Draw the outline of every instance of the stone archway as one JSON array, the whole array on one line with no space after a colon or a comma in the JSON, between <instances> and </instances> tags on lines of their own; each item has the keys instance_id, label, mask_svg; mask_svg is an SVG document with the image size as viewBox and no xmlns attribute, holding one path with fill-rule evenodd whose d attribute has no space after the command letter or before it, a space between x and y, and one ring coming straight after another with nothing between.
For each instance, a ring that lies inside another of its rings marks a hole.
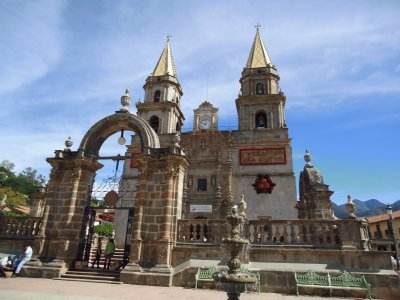
<instances>
[{"instance_id":1,"label":"stone archway","mask_svg":"<svg viewBox=\"0 0 400 300\"><path fill-rule=\"evenodd\" d=\"M60 267L72 267L76 260L80 260L77 256L80 241L83 237L85 224L84 219L84 210L91 200L88 195L94 180L97 170L104 166L97 161L100 148L106 139L113 134L122 130L134 131L139 137L142 143L142 154L149 154L151 149L156 149L161 146L157 135L144 119L134 115L125 110L120 110L114 114L106 117L94 124L87 132L83 138L78 151L72 151L68 149L56 151L56 157L46 159L52 166L46 199L46 206L42 226L43 237L39 246L40 251L39 255L52 263L59 262Z\"/></svg>"},{"instance_id":2,"label":"stone archway","mask_svg":"<svg viewBox=\"0 0 400 300\"><path fill-rule=\"evenodd\" d=\"M153 148L159 148L160 146L159 140L157 134L145 120L137 116L124 111L118 111L116 114L108 116L99 121L90 128L83 138L79 148L79 150L84 157L97 157L101 146L106 139L111 135L122 130L130 130L137 133L141 141L143 154L148 154L148 149Z\"/></svg>"}]
</instances>

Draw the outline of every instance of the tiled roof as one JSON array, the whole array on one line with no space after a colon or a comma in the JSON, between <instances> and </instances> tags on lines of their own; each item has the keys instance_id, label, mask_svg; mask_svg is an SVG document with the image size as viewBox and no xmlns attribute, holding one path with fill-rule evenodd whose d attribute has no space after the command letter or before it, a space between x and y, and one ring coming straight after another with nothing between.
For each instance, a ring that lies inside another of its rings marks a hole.
<instances>
[{"instance_id":1,"label":"tiled roof","mask_svg":"<svg viewBox=\"0 0 400 300\"><path fill-rule=\"evenodd\" d=\"M390 219L388 214L382 214L380 215L372 216L365 219L367 219L369 223L376 223ZM394 211L393 214L393 219L395 219L400 218L400 211Z\"/></svg>"}]
</instances>

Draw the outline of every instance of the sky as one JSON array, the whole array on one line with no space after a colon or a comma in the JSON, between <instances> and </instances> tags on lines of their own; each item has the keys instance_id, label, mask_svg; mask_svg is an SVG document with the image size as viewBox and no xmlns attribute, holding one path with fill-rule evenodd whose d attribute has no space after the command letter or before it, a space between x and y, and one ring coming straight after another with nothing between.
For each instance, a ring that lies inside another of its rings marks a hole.
<instances>
[{"instance_id":1,"label":"sky","mask_svg":"<svg viewBox=\"0 0 400 300\"><path fill-rule=\"evenodd\" d=\"M400 20L400 1L381 0L317 1L308 0L288 1L237 1L233 0L211 1L120 1L0 0L0 161L8 160L14 163L16 173L30 166L48 178L51 169L45 158L54 156L54 150L65 149L64 142L70 135L74 143L71 150L76 150L87 130L99 120L120 109L120 99L127 87L134 102L144 98L143 86L147 77L153 70L166 42L165 35L171 34L170 42L179 80L183 89L182 110L186 118L184 131L192 129L193 110L206 100L219 108L219 124L222 129L237 129L236 99L240 89L239 80L248 57L255 34L255 24L261 24L260 33L272 61L281 77L280 86L286 97L286 121L291 138L296 182L305 163L303 158L306 148L311 152L313 165L321 171L325 182L334 193L331 199L339 205L347 201L347 194L359 200L378 199L385 204L400 200ZM124 149L115 142L117 138L112 136L103 145L101 154L124 154ZM131 104L131 112L136 113L135 107Z\"/></svg>"}]
</instances>

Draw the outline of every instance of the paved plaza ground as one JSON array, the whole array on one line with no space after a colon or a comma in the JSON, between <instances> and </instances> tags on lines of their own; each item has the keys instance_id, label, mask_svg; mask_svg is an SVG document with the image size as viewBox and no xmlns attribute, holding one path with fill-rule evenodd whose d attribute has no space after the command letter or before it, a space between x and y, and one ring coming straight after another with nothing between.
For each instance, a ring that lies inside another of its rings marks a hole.
<instances>
[{"instance_id":1,"label":"paved plaza ground","mask_svg":"<svg viewBox=\"0 0 400 300\"><path fill-rule=\"evenodd\" d=\"M0 299L15 300L86 300L105 299L109 300L120 299L145 300L161 299L176 300L227 300L226 293L221 291L201 289L196 290L192 289L176 287L157 287L125 284L117 285L98 283L63 281L47 279L25 278L0 278ZM309 296L281 295L283 294L268 293L252 294L248 293L241 296L241 300L302 300L307 299L318 300L325 299L336 300L345 298L325 298Z\"/></svg>"}]
</instances>

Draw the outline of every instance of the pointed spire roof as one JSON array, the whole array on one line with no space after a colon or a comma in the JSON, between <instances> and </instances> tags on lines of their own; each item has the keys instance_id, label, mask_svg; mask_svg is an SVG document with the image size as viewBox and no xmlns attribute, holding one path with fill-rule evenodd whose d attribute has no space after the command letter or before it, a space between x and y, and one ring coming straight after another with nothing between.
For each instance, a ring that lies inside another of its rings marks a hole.
<instances>
[{"instance_id":1,"label":"pointed spire roof","mask_svg":"<svg viewBox=\"0 0 400 300\"><path fill-rule=\"evenodd\" d=\"M167 36L167 42L165 47L152 74L152 76L159 76L170 75L176 77L176 72L175 65L173 59L169 41L169 36Z\"/></svg>"},{"instance_id":2,"label":"pointed spire roof","mask_svg":"<svg viewBox=\"0 0 400 300\"><path fill-rule=\"evenodd\" d=\"M266 49L262 40L259 33L259 29L260 25L256 25L257 31L248 60L245 68L247 69L256 68L261 68L263 67L272 66L272 64Z\"/></svg>"}]
</instances>

